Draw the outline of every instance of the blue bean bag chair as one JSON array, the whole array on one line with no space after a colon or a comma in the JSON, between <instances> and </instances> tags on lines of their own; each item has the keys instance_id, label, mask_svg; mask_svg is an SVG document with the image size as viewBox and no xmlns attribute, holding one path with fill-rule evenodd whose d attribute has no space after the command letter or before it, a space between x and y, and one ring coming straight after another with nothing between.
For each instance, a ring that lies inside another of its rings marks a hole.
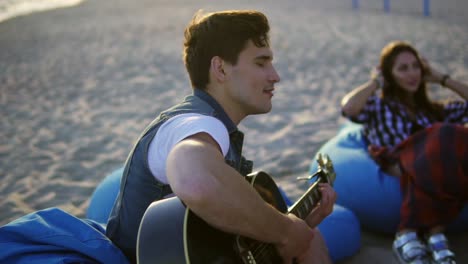
<instances>
[{"instance_id":1,"label":"blue bean bag chair","mask_svg":"<svg viewBox=\"0 0 468 264\"><path fill-rule=\"evenodd\" d=\"M112 209L113 205L118 194L120 189L120 183L122 176L124 167L117 169L110 174L105 177L101 183L97 186L92 195L90 201L86 214L86 217L102 224L107 224L108 219Z\"/></svg>"},{"instance_id":2,"label":"blue bean bag chair","mask_svg":"<svg viewBox=\"0 0 468 264\"><path fill-rule=\"evenodd\" d=\"M98 223L88 219L80 219L58 208L53 207L31 213L21 217L3 226L0 226L0 263L30 264L55 263L105 263L130 264L122 252L106 237L104 228Z\"/></svg>"},{"instance_id":3,"label":"blue bean bag chair","mask_svg":"<svg viewBox=\"0 0 468 264\"><path fill-rule=\"evenodd\" d=\"M353 211L358 218L363 228L384 233L395 233L399 224L400 208L402 201L402 197L400 189L399 179L383 172L367 152L367 146L362 133L362 125L350 122L346 122L340 129L336 135L320 147L310 166L310 173L317 171L317 164L316 160L318 153L327 154L332 161L336 174L336 179L334 185L335 190L338 194L337 203ZM448 226L448 231L461 231L468 230L468 203L457 220Z\"/></svg>"},{"instance_id":4,"label":"blue bean bag chair","mask_svg":"<svg viewBox=\"0 0 468 264\"><path fill-rule=\"evenodd\" d=\"M360 225L358 219L354 213L348 209L344 208L343 206L335 205L332 214L327 217L318 227L322 234L327 245L331 257L333 261L337 261L355 254L359 249L361 245L361 240ZM114 203L119 191L121 176L122 178L123 168L119 168L104 178L104 179L97 187L92 195L87 212L87 218L100 223L106 224ZM291 206L292 202L283 190L280 187L280 191L287 205Z\"/></svg>"},{"instance_id":5,"label":"blue bean bag chair","mask_svg":"<svg viewBox=\"0 0 468 264\"><path fill-rule=\"evenodd\" d=\"M351 210L339 205L335 204L332 213L321 222L318 227L327 245L332 261L335 262L354 255L358 252L361 246L361 234L360 223L356 215Z\"/></svg>"}]
</instances>

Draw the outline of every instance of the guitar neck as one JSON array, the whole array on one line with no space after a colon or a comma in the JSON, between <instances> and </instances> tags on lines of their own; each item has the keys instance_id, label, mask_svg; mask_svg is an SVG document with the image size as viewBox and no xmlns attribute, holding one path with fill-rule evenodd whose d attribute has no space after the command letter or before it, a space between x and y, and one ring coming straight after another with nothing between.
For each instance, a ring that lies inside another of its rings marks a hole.
<instances>
[{"instance_id":1,"label":"guitar neck","mask_svg":"<svg viewBox=\"0 0 468 264\"><path fill-rule=\"evenodd\" d=\"M319 185L318 184L323 181L319 178L320 179L315 182L314 182L304 194L292 205L288 211L288 212L293 214L302 219L305 219L314 208L320 200L321 198L321 193L319 189Z\"/></svg>"}]
</instances>

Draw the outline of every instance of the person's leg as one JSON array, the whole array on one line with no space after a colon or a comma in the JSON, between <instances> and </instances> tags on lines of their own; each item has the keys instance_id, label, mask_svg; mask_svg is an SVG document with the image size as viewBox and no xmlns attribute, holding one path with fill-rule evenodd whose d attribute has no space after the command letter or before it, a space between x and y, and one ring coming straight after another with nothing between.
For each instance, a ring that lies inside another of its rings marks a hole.
<instances>
[{"instance_id":1,"label":"person's leg","mask_svg":"<svg viewBox=\"0 0 468 264\"><path fill-rule=\"evenodd\" d=\"M428 249L436 263L453 263L454 255L448 248L448 242L443 233L445 225L457 217L467 199L466 195L468 190L467 160L468 150L468 130L457 126L443 125L435 125L430 128L411 137L401 151L400 156L400 163L402 171L400 182L402 187L403 199L401 209L399 230L415 229L429 231L428 240ZM403 241L407 243L417 237L413 234L403 236L395 240L394 249L396 244L403 246L399 251L405 252L403 242L397 244L397 240Z\"/></svg>"}]
</instances>

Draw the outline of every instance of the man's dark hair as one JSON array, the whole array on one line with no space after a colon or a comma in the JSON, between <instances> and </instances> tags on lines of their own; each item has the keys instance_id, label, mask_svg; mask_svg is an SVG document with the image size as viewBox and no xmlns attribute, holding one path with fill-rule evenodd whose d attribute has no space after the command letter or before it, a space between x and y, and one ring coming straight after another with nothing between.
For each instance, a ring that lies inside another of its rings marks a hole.
<instances>
[{"instance_id":1,"label":"man's dark hair","mask_svg":"<svg viewBox=\"0 0 468 264\"><path fill-rule=\"evenodd\" d=\"M261 12L250 10L232 10L212 13L202 16L201 11L197 12L185 30L184 35L185 36L183 57L184 63L188 72L193 88L205 89L209 81L209 68L213 57L218 56L224 60L234 65L236 64L240 53L246 46L247 42L250 40L258 47L262 47L269 46L269 23L265 15Z\"/></svg>"}]
</instances>

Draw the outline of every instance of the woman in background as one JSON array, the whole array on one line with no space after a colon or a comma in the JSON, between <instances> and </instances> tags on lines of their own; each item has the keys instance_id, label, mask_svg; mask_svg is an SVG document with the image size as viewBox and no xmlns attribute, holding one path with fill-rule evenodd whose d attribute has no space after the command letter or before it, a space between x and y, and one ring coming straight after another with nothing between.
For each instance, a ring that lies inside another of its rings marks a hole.
<instances>
[{"instance_id":1,"label":"woman in background","mask_svg":"<svg viewBox=\"0 0 468 264\"><path fill-rule=\"evenodd\" d=\"M456 218L468 199L468 128L464 125L468 124L468 85L453 79L447 74L443 74L430 66L408 42L396 41L388 44L382 49L379 66L371 72L371 80L349 92L342 100L342 114L354 122L362 123L364 128L363 132L368 142L369 153L386 172L392 175L399 176L403 195L399 227L393 245L394 252L401 263L455 263L455 255L450 249L444 232L446 225ZM436 83L456 93L463 99L450 101L444 104L432 101L427 97L426 86L427 82ZM381 88L381 95L376 94Z\"/></svg>"}]
</instances>

